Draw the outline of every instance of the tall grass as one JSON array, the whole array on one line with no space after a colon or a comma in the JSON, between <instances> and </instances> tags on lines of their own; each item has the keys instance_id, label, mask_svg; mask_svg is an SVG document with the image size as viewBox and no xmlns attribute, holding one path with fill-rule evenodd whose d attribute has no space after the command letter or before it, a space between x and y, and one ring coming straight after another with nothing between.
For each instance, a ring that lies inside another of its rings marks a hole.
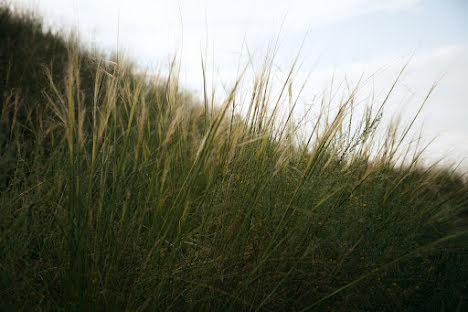
<instances>
[{"instance_id":1,"label":"tall grass","mask_svg":"<svg viewBox=\"0 0 468 312\"><path fill-rule=\"evenodd\" d=\"M467 253L466 230L455 222L467 208L467 186L458 172L449 168L419 166L420 153L407 154L402 166L397 164L413 121L408 125L391 124L383 141L376 136L383 110L395 85L391 86L383 103L371 103L360 117L353 114L357 87L338 103L324 97L319 116L315 118L308 138L296 145L293 138L297 132L290 110L283 120L278 106L289 100L292 110L296 102L288 93L295 70L294 64L277 99L270 96L272 63L268 57L253 83L247 104L239 93L240 77L220 105L211 105L207 93L201 106L179 89L177 62L173 61L168 79L134 75L128 62L110 62L83 52L75 43L62 41L66 48L60 70L55 72L47 61L32 64L40 82L40 95L12 87L5 70L14 72L19 61L8 48L2 48L2 55L11 53L10 61L2 64L2 136L0 156L4 169L0 199L0 306L2 310L291 310L458 310L466 308ZM10 36L4 25L28 28L33 20L29 17L19 19L2 7L2 36ZM38 42L60 40L37 33ZM240 105L248 105L247 115L238 114ZM35 84L26 78L17 84ZM349 126L357 119L358 128Z\"/></svg>"}]
</instances>

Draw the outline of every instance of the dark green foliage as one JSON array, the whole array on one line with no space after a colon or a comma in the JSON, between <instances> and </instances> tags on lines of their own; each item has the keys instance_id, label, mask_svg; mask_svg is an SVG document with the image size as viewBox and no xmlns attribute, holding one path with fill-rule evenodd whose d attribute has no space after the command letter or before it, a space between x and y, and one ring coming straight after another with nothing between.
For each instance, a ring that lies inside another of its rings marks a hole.
<instances>
[{"instance_id":1,"label":"dark green foliage","mask_svg":"<svg viewBox=\"0 0 468 312\"><path fill-rule=\"evenodd\" d=\"M228 96L224 106L208 112L179 90L175 65L168 79L156 81L132 74L132 67L126 63L116 64L78 48L78 43L44 32L40 22L26 14L20 15L3 6L0 10L1 61L0 188L0 310L133 311L183 310L374 311L463 311L467 309L468 251L466 228L468 189L460 173L446 169L418 167L416 160L398 168L391 157L372 157L364 152L367 142L360 135L357 142L345 142L342 131L347 127L344 114L312 136L318 140L300 148L291 143L292 134L268 126L269 115L261 106L264 83L255 85L252 114L247 121L229 110L234 104L236 89ZM370 132L365 125L373 124L367 115L358 134Z\"/></svg>"}]
</instances>

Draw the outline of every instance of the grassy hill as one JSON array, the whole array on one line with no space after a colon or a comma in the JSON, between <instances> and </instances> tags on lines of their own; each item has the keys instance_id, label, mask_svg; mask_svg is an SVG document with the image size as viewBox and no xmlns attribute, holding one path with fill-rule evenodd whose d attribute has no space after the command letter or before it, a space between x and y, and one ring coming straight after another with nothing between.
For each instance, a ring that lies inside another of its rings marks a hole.
<instances>
[{"instance_id":1,"label":"grassy hill","mask_svg":"<svg viewBox=\"0 0 468 312\"><path fill-rule=\"evenodd\" d=\"M459 173L451 168L418 166L419 154L409 154L405 166L396 166L410 126L395 124L387 130L386 142L374 140L384 103L370 105L356 129L350 127L355 93L342 100L335 115L327 115L326 105L316 120L309 140L295 144L292 120L281 123L274 102L269 102L269 62L264 67L251 88L247 116L238 115L239 98L236 84L218 108L210 111L209 98L197 104L178 85L176 64L168 78L149 78L134 74L130 62L112 61L79 47L77 41L45 31L38 17L13 12L4 4L0 10L0 299L0 310L105 310L116 311L195 310L388 311L463 311L468 309L468 251L466 221L468 206L468 186ZM370 154L372 145L380 150L377 156Z\"/></svg>"}]
</instances>

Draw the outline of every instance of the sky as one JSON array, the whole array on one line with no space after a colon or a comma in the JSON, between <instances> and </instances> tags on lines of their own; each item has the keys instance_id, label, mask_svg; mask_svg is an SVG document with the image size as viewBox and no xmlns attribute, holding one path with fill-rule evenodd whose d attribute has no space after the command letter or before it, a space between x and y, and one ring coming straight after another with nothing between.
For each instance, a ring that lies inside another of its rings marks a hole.
<instances>
[{"instance_id":1,"label":"sky","mask_svg":"<svg viewBox=\"0 0 468 312\"><path fill-rule=\"evenodd\" d=\"M275 60L275 76L282 77L287 72L299 51L301 66L295 77L298 81L310 75L309 82L301 98L303 107L329 86L332 75L338 81L356 82L362 74L372 79L363 89L363 94L375 91L377 100L384 96L401 68L409 61L409 65L390 101L386 117L403 110L406 117L416 112L433 83L437 81L438 85L421 115L420 123L424 123L424 137L427 141L434 136L439 136L425 155L430 162L444 156L450 164L462 161L461 170L468 170L468 144L468 0L279 0L238 0L234 1L210 0L147 1L142 0L16 0L12 2L39 12L48 26L63 30L78 29L84 43L108 51L118 51L134 61L144 70L167 69L170 58L177 53L182 63L181 80L184 87L195 94L201 94L202 86L201 55L206 59L208 68L208 81L218 89L232 85L241 67L251 58L259 67L274 42L278 40L278 50ZM295 86L299 89L300 81Z\"/></svg>"}]
</instances>

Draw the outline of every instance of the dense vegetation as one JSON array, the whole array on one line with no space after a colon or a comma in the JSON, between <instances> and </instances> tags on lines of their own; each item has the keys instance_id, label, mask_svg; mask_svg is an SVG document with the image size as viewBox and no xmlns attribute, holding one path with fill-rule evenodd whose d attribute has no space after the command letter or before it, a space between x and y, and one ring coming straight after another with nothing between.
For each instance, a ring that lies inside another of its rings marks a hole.
<instances>
[{"instance_id":1,"label":"dense vegetation","mask_svg":"<svg viewBox=\"0 0 468 312\"><path fill-rule=\"evenodd\" d=\"M291 118L282 121L275 105L288 99L286 90L276 101L268 93L272 59L268 57L252 86L250 97L239 97L237 83L221 105L213 105L207 97L199 105L179 88L175 63L168 78L136 76L129 62L113 62L79 47L77 41L45 31L39 18L13 11L4 4L0 10L0 311L13 310L128 310L135 311L174 310L425 311L466 311L468 307L468 249L465 223L468 204L468 188L460 173L450 168L419 166L419 153L407 154L404 166L396 166L411 127L395 123L387 129L384 142L375 137L385 102L370 104L356 127L350 127L356 92L352 91L329 112L332 101L324 95L321 113L315 117L309 139L295 144L295 128ZM247 114L237 114L239 104L249 106ZM294 73L294 65L283 87L287 90Z\"/></svg>"}]
</instances>

